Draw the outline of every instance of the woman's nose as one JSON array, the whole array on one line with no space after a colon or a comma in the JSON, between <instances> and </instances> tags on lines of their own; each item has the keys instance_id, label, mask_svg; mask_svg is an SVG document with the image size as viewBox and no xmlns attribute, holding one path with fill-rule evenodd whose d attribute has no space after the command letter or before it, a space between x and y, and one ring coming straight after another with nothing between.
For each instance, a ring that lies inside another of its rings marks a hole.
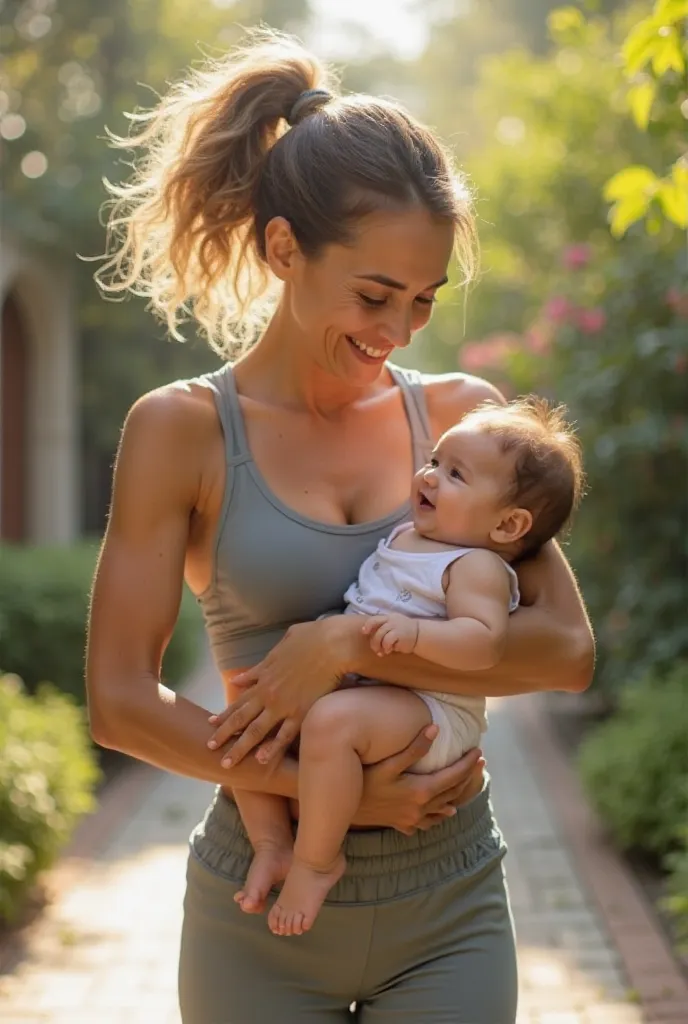
<instances>
[{"instance_id":1,"label":"woman's nose","mask_svg":"<svg viewBox=\"0 0 688 1024\"><path fill-rule=\"evenodd\" d=\"M410 344L412 336L410 317L401 314L393 319L389 319L381 325L380 332L382 336L387 344L399 348L405 348Z\"/></svg>"}]
</instances>

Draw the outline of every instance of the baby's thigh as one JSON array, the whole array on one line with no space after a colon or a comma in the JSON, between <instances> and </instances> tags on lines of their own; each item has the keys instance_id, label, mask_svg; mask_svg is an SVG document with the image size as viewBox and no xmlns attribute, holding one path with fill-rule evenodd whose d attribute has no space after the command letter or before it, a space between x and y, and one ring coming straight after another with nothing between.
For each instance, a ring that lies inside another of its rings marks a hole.
<instances>
[{"instance_id":1,"label":"baby's thigh","mask_svg":"<svg viewBox=\"0 0 688 1024\"><path fill-rule=\"evenodd\" d=\"M321 740L329 745L345 745L353 747L359 754L364 765L375 763L404 749L425 725L429 725L432 720L430 712L425 704L414 692L393 686L366 683L350 689L338 690L321 698L311 707L304 720L301 731L302 755L305 748Z\"/></svg>"}]
</instances>

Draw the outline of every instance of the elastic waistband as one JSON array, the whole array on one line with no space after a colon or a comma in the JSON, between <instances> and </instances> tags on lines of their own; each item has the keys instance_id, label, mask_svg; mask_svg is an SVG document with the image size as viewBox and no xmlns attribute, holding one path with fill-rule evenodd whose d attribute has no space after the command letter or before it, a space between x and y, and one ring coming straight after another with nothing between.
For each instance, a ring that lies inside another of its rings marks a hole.
<instances>
[{"instance_id":1,"label":"elastic waistband","mask_svg":"<svg viewBox=\"0 0 688 1024\"><path fill-rule=\"evenodd\" d=\"M327 903L369 903L398 898L442 883L457 876L475 874L489 863L504 856L506 845L493 817L488 784L468 805L457 809L457 814L430 829L406 836L391 829L348 832L344 845L348 870L330 893ZM236 883L243 882L252 858L252 848L236 805L218 789L205 817L192 833L190 843L192 855L214 873Z\"/></svg>"}]
</instances>

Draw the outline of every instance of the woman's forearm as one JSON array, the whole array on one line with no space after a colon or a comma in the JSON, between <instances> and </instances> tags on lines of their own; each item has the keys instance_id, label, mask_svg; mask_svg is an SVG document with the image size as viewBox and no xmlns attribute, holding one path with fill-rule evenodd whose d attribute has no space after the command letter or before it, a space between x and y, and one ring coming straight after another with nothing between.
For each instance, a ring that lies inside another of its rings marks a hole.
<instances>
[{"instance_id":1,"label":"woman's forearm","mask_svg":"<svg viewBox=\"0 0 688 1024\"><path fill-rule=\"evenodd\" d=\"M119 692L119 699L108 701L108 707L98 709L97 717L91 708L91 720L101 723L97 728L92 725L93 738L101 745L112 748L167 771L213 783L293 798L297 798L297 763L286 756L276 768L259 764L255 758L249 756L230 769L221 767L220 760L228 750L210 750L206 744L214 728L208 723L209 712L151 679L139 681L128 693L122 686L110 692Z\"/></svg>"}]
</instances>

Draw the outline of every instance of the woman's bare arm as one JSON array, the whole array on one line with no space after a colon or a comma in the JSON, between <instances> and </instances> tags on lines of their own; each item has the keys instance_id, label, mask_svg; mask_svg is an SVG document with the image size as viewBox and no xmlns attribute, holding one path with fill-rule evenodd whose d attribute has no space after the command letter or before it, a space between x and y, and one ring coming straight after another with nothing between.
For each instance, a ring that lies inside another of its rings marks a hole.
<instances>
[{"instance_id":1,"label":"woman's bare arm","mask_svg":"<svg viewBox=\"0 0 688 1024\"><path fill-rule=\"evenodd\" d=\"M97 742L173 772L209 781L296 797L296 763L288 759L284 769L270 772L251 758L232 771L220 767L220 753L209 750L205 744L212 731L208 723L208 711L161 685L161 661L178 616L190 519L201 488L201 469L198 453L207 450L212 412L187 390L171 387L146 395L135 404L126 420L116 465L110 518L97 568L91 604L87 656L87 687L91 732Z\"/></svg>"}]
</instances>

